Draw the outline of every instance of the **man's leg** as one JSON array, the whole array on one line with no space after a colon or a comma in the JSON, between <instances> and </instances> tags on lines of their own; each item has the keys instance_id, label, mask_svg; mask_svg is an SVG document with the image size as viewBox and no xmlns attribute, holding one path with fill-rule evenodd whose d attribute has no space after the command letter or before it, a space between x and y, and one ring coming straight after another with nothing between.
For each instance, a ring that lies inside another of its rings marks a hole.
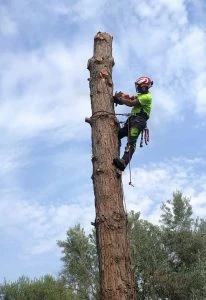
<instances>
[{"instance_id":1,"label":"man's leg","mask_svg":"<svg viewBox=\"0 0 206 300\"><path fill-rule=\"evenodd\" d=\"M113 159L113 162L116 167L119 168L119 165L118 167L119 163L118 163L120 160L120 153L121 143L121 139L127 136L128 136L128 120L127 120L122 128L119 129L118 136L118 150L117 157Z\"/></svg>"},{"instance_id":2,"label":"man's leg","mask_svg":"<svg viewBox=\"0 0 206 300\"><path fill-rule=\"evenodd\" d=\"M130 126L129 127L129 133L127 133L128 136L128 141L127 146L125 149L124 155L123 155L122 159L117 158L113 160L114 163L116 167L123 171L129 163L135 151L136 147L136 143L139 135L146 125L146 120L141 117L136 117L132 118L132 117L128 119L127 126ZM128 127L127 128L127 132L128 132Z\"/></svg>"},{"instance_id":3,"label":"man's leg","mask_svg":"<svg viewBox=\"0 0 206 300\"><path fill-rule=\"evenodd\" d=\"M124 170L129 163L135 151L136 147L136 143L139 135L145 125L143 127L138 121L136 118L129 124L129 131L128 142L123 156L121 159L117 158L116 157L113 161L116 167L120 169L121 171L125 171Z\"/></svg>"},{"instance_id":4,"label":"man's leg","mask_svg":"<svg viewBox=\"0 0 206 300\"><path fill-rule=\"evenodd\" d=\"M141 131L141 130L136 127L131 127L130 130L128 140L128 142L126 146L125 151L123 155L122 160L124 161L125 167L126 169L126 167L129 163L130 162L133 155L135 151L136 147L136 143L139 135Z\"/></svg>"}]
</instances>

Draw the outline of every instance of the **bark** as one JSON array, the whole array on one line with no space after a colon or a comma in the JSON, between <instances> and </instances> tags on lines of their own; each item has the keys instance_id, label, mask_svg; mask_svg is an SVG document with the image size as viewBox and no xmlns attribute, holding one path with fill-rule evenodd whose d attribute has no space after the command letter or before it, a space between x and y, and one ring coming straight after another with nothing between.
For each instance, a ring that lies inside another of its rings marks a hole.
<instances>
[{"instance_id":1,"label":"bark","mask_svg":"<svg viewBox=\"0 0 206 300\"><path fill-rule=\"evenodd\" d=\"M85 120L91 125L92 131L92 152L93 174L92 176L95 199L96 216L95 223L97 239L97 247L99 259L101 300L131 300L135 299L135 290L134 277L132 273L127 228L127 220L124 208L124 204L122 183L122 179L117 176L115 168L112 163L113 159L118 154L118 140L117 135L119 124L114 112L113 95L112 69L114 62L112 55L112 37L107 33L98 32L94 39L94 55L88 62L88 68L90 72L90 76L89 81L92 113L92 117Z\"/></svg>"}]
</instances>

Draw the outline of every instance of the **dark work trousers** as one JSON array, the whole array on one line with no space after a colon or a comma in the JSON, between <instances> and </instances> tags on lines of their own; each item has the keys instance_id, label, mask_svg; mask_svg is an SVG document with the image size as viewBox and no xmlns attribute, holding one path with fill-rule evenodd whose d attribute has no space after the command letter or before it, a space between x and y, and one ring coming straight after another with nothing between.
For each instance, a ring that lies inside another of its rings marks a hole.
<instances>
[{"instance_id":1,"label":"dark work trousers","mask_svg":"<svg viewBox=\"0 0 206 300\"><path fill-rule=\"evenodd\" d=\"M121 145L121 139L127 136L128 140L126 147L125 146L125 151L122 158L125 162L125 166L127 166L131 159L135 151L136 147L136 143L140 133L141 133L142 129L143 131L146 127L146 119L141 116L130 116L127 120L123 127L119 130L118 134L119 144L119 148Z\"/></svg>"}]
</instances>

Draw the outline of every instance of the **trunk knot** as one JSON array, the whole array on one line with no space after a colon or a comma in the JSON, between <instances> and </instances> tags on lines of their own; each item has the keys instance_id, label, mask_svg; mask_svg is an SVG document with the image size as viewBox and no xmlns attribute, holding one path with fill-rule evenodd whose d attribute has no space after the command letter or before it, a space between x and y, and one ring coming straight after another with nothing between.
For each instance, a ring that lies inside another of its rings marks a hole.
<instances>
[{"instance_id":1,"label":"trunk knot","mask_svg":"<svg viewBox=\"0 0 206 300\"><path fill-rule=\"evenodd\" d=\"M98 169L97 167L96 174L98 175L105 172L103 170L100 166Z\"/></svg>"}]
</instances>

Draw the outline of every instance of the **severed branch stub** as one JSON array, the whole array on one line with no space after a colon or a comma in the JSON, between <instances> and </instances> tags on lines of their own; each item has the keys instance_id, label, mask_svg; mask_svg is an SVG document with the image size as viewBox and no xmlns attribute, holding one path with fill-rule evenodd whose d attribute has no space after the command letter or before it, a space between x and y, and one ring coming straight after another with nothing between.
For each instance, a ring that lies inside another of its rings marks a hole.
<instances>
[{"instance_id":1,"label":"severed branch stub","mask_svg":"<svg viewBox=\"0 0 206 300\"><path fill-rule=\"evenodd\" d=\"M85 118L85 122L90 124L91 126L92 124L92 119L87 117Z\"/></svg>"}]
</instances>

